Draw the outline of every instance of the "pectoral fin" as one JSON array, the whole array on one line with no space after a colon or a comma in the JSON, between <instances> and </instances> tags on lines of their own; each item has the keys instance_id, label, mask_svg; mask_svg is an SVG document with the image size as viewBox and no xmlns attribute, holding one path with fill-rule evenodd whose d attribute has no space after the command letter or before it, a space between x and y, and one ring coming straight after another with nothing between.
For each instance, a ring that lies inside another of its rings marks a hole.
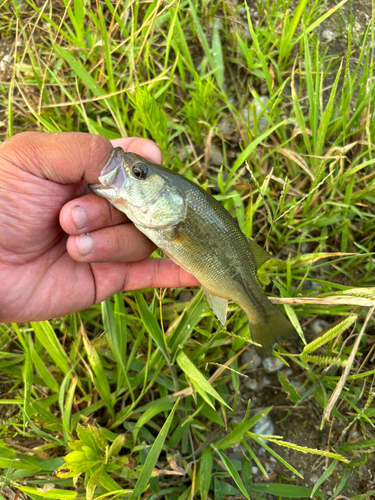
<instances>
[{"instance_id":1,"label":"pectoral fin","mask_svg":"<svg viewBox=\"0 0 375 500\"><path fill-rule=\"evenodd\" d=\"M183 269L190 274L192 274L192 272L183 265L175 258L167 252L164 249L164 252L172 261Z\"/></svg>"},{"instance_id":2,"label":"pectoral fin","mask_svg":"<svg viewBox=\"0 0 375 500\"><path fill-rule=\"evenodd\" d=\"M170 240L174 243L182 246L188 249L193 253L198 254L201 252L207 252L209 249L209 247L198 239L181 231L176 229L174 233L174 237Z\"/></svg>"},{"instance_id":3,"label":"pectoral fin","mask_svg":"<svg viewBox=\"0 0 375 500\"><path fill-rule=\"evenodd\" d=\"M202 255L208 251L208 247L203 243L199 240L174 228L173 235L169 241L177 245L183 247L188 250L191 254L199 256ZM193 275L191 270L186 267L186 265L181 263L176 256L175 256L163 249L164 253L174 262L186 271Z\"/></svg>"},{"instance_id":4,"label":"pectoral fin","mask_svg":"<svg viewBox=\"0 0 375 500\"><path fill-rule=\"evenodd\" d=\"M249 244L254 258L257 269L261 267L264 262L268 261L271 257L271 255L260 247L260 246L253 242L252 240L248 239Z\"/></svg>"},{"instance_id":5,"label":"pectoral fin","mask_svg":"<svg viewBox=\"0 0 375 500\"><path fill-rule=\"evenodd\" d=\"M224 325L226 321L227 313L228 300L213 294L206 289L204 289L207 301L220 322Z\"/></svg>"}]
</instances>

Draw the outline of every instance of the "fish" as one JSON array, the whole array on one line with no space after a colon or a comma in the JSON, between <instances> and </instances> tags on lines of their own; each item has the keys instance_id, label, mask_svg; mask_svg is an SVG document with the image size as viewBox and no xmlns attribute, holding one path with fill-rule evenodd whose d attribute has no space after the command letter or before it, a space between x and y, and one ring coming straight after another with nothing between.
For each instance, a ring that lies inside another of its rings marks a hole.
<instances>
[{"instance_id":1,"label":"fish","mask_svg":"<svg viewBox=\"0 0 375 500\"><path fill-rule=\"evenodd\" d=\"M263 358L270 354L274 346L281 341L291 339L297 336L297 332L285 315L270 301L264 292L257 277L257 271L271 256L253 241L247 238L229 212L212 196L199 186L183 176L133 153L127 153L117 146L113 151L107 163L102 170L99 177L99 184L90 184L89 188L96 194L104 198L117 209L126 214L136 227L160 248L171 259L194 276L204 288L207 301L222 325L226 324L228 300L235 302L243 309L248 318L252 340L257 343L256 352Z\"/></svg>"}]
</instances>

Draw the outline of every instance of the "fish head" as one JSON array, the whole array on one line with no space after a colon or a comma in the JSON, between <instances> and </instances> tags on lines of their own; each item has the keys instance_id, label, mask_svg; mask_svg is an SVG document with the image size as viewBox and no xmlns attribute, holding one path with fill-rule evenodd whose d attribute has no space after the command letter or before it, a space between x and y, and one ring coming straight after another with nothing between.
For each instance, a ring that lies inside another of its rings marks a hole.
<instances>
[{"instance_id":1,"label":"fish head","mask_svg":"<svg viewBox=\"0 0 375 500\"><path fill-rule=\"evenodd\" d=\"M110 158L102 170L99 177L99 184L88 185L92 191L108 200L115 207L126 214L132 221L138 225L154 229L163 228L175 225L184 220L186 213L186 201L183 193L176 184L174 173L134 153L126 153L120 148L114 148Z\"/></svg>"}]
</instances>

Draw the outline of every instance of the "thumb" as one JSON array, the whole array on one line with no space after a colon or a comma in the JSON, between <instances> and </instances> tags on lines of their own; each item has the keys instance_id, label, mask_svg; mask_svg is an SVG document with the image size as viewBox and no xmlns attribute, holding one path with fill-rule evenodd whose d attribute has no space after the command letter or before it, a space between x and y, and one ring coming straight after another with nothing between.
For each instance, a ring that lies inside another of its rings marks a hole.
<instances>
[{"instance_id":1,"label":"thumb","mask_svg":"<svg viewBox=\"0 0 375 500\"><path fill-rule=\"evenodd\" d=\"M83 179L88 183L94 183L98 181L98 176L108 159L113 148L110 142L103 136L86 133L76 132L53 133L31 132L23 132L12 137L0 145L0 159L2 168L7 168L7 162L12 169L16 167L30 173L39 178L46 179L62 184L77 184Z\"/></svg>"}]
</instances>

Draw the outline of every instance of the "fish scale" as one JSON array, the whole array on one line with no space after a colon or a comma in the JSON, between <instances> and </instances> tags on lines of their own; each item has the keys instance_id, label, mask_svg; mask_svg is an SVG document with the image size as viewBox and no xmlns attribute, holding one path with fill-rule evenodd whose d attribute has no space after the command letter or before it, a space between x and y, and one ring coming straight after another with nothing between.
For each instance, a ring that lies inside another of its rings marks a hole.
<instances>
[{"instance_id":1,"label":"fish scale","mask_svg":"<svg viewBox=\"0 0 375 500\"><path fill-rule=\"evenodd\" d=\"M257 269L271 257L253 242L247 239L231 216L218 201L193 182L174 172L132 153L124 153L121 148L115 148L107 164L103 169L99 178L100 184L89 186L92 191L105 198L114 206L126 214L135 226L177 263L196 277L205 289L207 300L221 322L225 323L228 300L232 300L244 310L248 317L252 339L261 346L255 347L262 358L270 353L275 343L295 337L297 333L289 321L276 306L272 304L264 293L257 278Z\"/></svg>"}]
</instances>

